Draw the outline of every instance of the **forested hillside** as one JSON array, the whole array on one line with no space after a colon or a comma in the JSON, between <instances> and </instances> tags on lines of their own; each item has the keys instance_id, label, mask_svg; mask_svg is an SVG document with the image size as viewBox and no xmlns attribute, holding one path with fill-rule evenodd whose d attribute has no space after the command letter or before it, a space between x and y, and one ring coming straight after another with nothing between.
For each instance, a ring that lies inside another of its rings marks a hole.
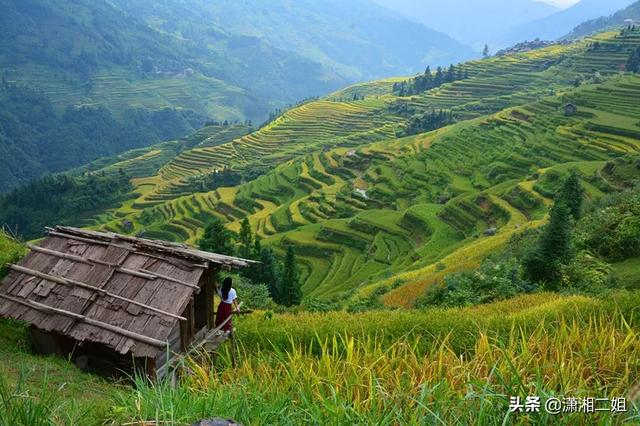
<instances>
[{"instance_id":1,"label":"forested hillside","mask_svg":"<svg viewBox=\"0 0 640 426\"><path fill-rule=\"evenodd\" d=\"M545 17L531 21L513 28L506 34L503 40L506 44L512 44L520 41L529 40L533 40L537 38L544 40L556 40L564 35L576 26L586 21L602 16L607 16L630 5L634 0L582 0L566 9Z\"/></svg>"},{"instance_id":2,"label":"forested hillside","mask_svg":"<svg viewBox=\"0 0 640 426\"><path fill-rule=\"evenodd\" d=\"M606 33L571 44L555 45L530 52L470 62L442 71L452 77L421 89L417 82L425 76L408 81L393 79L358 85L291 109L258 131L241 137L209 127L210 134L176 156L170 144L136 152L91 169L114 177L121 173L135 177L129 201L94 218L93 226L120 232L142 232L151 238L196 242L209 219L216 217L227 223L230 230L238 231L242 220L247 217L252 231L281 256L292 245L300 261L304 296L329 300L351 296L356 299L385 293L385 304L411 306L429 285L447 274L478 266L485 257L504 246L512 237L544 224L557 184L573 170L592 200L617 189L621 184L612 172L615 162L637 153L640 117L635 104L640 92L640 77L620 74L640 46L640 31L627 31ZM413 87L413 94L404 97L395 92L401 84ZM39 231L32 226L30 238ZM430 78L437 80L438 69Z\"/></svg>"},{"instance_id":3,"label":"forested hillside","mask_svg":"<svg viewBox=\"0 0 640 426\"><path fill-rule=\"evenodd\" d=\"M200 1L184 2L53 0L1 0L0 5L0 74L2 81L0 100L0 150L3 154L0 193L35 177L71 168L103 156L110 156L125 150L185 136L201 126L207 118L223 122L265 121L270 112L307 98L325 94L350 82L380 76L415 72L423 69L427 62L448 63L471 57L471 50L444 35L404 20L377 6L372 14L354 27L358 14L345 15L351 8L308 7L307 39L285 44L293 27L287 27L300 10L284 6L269 9L268 19L256 4L235 3L226 5ZM263 31L254 35L237 25L238 13L249 19ZM321 34L336 34L330 48ZM363 0L352 0L362 11L368 7ZM387 41L393 32L394 45ZM29 167L16 167L23 162Z\"/></svg>"},{"instance_id":4,"label":"forested hillside","mask_svg":"<svg viewBox=\"0 0 640 426\"><path fill-rule=\"evenodd\" d=\"M629 23L624 22L631 19L636 26L640 23L640 1L636 1L636 2L623 9L618 11L611 15L604 16L584 22L577 26L567 35L563 38L570 39L577 38L592 34L600 31L604 31L616 27L625 26Z\"/></svg>"},{"instance_id":5,"label":"forested hillside","mask_svg":"<svg viewBox=\"0 0 640 426\"><path fill-rule=\"evenodd\" d=\"M170 108L151 110L127 108L119 118L106 107L69 107L58 113L50 100L40 92L24 87L6 83L0 87L0 194L45 174L67 170L105 155L115 155L125 150L153 144L164 140L177 138L194 131L205 123L205 118L189 110L178 110Z\"/></svg>"},{"instance_id":6,"label":"forested hillside","mask_svg":"<svg viewBox=\"0 0 640 426\"><path fill-rule=\"evenodd\" d=\"M293 51L324 65L342 77L352 81L359 81L395 75L409 75L422 70L427 66L447 65L479 56L471 48L454 40L444 33L427 28L422 24L378 6L374 1L366 0L341 1L337 0L299 0L294 2L282 0L273 0L268 3L258 0L221 0L215 2L197 1L199 7L210 14L216 24L239 34L263 38L273 45L283 49ZM304 27L306 31L300 31L300 26Z\"/></svg>"},{"instance_id":7,"label":"forested hillside","mask_svg":"<svg viewBox=\"0 0 640 426\"><path fill-rule=\"evenodd\" d=\"M135 13L127 13L110 1L58 0L52 2L3 0L1 56L0 67L6 81L30 85L42 90L58 106L85 104L106 106L120 114L125 107L137 106L155 109L169 106L186 108L221 119L265 117L273 105L283 105L343 84L345 80L331 80L321 65L293 53L274 48L255 38L239 38L214 25L199 21L198 32L191 39L181 35L192 22L176 13L176 28L153 28ZM271 90L258 93L254 88L269 86Z\"/></svg>"}]
</instances>

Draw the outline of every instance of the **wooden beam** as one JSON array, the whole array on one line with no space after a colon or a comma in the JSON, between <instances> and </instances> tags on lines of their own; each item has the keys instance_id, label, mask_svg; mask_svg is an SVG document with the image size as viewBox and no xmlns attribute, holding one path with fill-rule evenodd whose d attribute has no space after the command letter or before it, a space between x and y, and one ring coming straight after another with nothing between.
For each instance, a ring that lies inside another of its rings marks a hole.
<instances>
[{"instance_id":1,"label":"wooden beam","mask_svg":"<svg viewBox=\"0 0 640 426\"><path fill-rule=\"evenodd\" d=\"M125 246L102 240L94 240L70 234L63 233L52 230L48 230L48 235L56 236L80 241L88 244L92 244L116 247L144 256L161 260L173 264L171 260L161 256L155 255L154 254L139 250L139 248ZM197 263L189 263L190 267L205 269L209 268L208 262L203 264ZM176 256L174 252L163 250L170 255Z\"/></svg>"},{"instance_id":2,"label":"wooden beam","mask_svg":"<svg viewBox=\"0 0 640 426\"><path fill-rule=\"evenodd\" d=\"M68 311L52 307L30 300L24 299L20 299L3 294L0 293L0 297L4 298L13 302L41 311L67 316L94 326L131 338L140 342L152 345L158 347L166 347L168 343L151 337L146 336L100 321L78 314Z\"/></svg>"},{"instance_id":3,"label":"wooden beam","mask_svg":"<svg viewBox=\"0 0 640 426\"><path fill-rule=\"evenodd\" d=\"M90 244L100 245L111 246L125 250L132 251L136 251L136 248L116 244L112 242L81 237L74 235L59 232L55 231L48 231L48 235L61 237L62 238L72 239Z\"/></svg>"},{"instance_id":4,"label":"wooden beam","mask_svg":"<svg viewBox=\"0 0 640 426\"><path fill-rule=\"evenodd\" d=\"M238 312L233 312L233 315L246 315L251 314L255 311L251 310L246 310ZM213 315L217 315L217 311L213 313L215 314Z\"/></svg>"},{"instance_id":5,"label":"wooden beam","mask_svg":"<svg viewBox=\"0 0 640 426\"><path fill-rule=\"evenodd\" d=\"M144 269L135 270L123 267L113 263L103 261L98 259L86 258L45 248L28 243L26 246L33 251L76 262L91 265L96 265L96 264L115 268L118 272L149 280L162 279L183 285L199 291L201 287L168 276Z\"/></svg>"},{"instance_id":6,"label":"wooden beam","mask_svg":"<svg viewBox=\"0 0 640 426\"><path fill-rule=\"evenodd\" d=\"M105 296L111 297L140 307L160 314L184 321L187 319L183 317L169 312L167 312L150 306L109 292L103 289L78 281L62 277L58 277L13 264L9 264L8 267L17 272L43 279L48 281L57 283L68 286L75 286L98 292Z\"/></svg>"},{"instance_id":7,"label":"wooden beam","mask_svg":"<svg viewBox=\"0 0 640 426\"><path fill-rule=\"evenodd\" d=\"M93 238L101 240L104 244L113 244L113 240L119 240L131 243L137 247L170 254L176 256L189 259L210 262L230 267L245 267L259 262L197 250L188 246L171 243L112 233L107 233L75 228L59 226L53 229L47 227L50 235L55 235L78 239L93 242ZM76 233L85 237L76 237ZM104 241L108 239L111 243Z\"/></svg>"},{"instance_id":8,"label":"wooden beam","mask_svg":"<svg viewBox=\"0 0 640 426\"><path fill-rule=\"evenodd\" d=\"M190 348L186 355L191 354L195 350L202 346L206 343L208 336L215 335L220 332L230 320L231 322L232 316L236 314L232 310L232 314L227 318L219 325L215 328L207 331L204 339L200 342ZM240 302L237 308L241 308L244 302Z\"/></svg>"},{"instance_id":9,"label":"wooden beam","mask_svg":"<svg viewBox=\"0 0 640 426\"><path fill-rule=\"evenodd\" d=\"M76 255L65 253L60 252L42 247L27 243L26 245L30 250L41 253L68 260L74 261L80 263L87 264L91 264L91 262L84 258Z\"/></svg>"},{"instance_id":10,"label":"wooden beam","mask_svg":"<svg viewBox=\"0 0 640 426\"><path fill-rule=\"evenodd\" d=\"M200 286L192 284L172 277L152 271L145 269L140 269L140 272L147 274L154 277L154 279L161 279L176 283L193 289L199 292L200 290Z\"/></svg>"}]
</instances>

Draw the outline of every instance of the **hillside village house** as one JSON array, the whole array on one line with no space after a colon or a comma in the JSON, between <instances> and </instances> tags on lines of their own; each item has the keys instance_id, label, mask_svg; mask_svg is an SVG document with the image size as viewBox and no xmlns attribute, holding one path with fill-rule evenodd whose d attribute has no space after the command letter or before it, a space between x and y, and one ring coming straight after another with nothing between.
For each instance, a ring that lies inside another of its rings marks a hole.
<instances>
[{"instance_id":1,"label":"hillside village house","mask_svg":"<svg viewBox=\"0 0 640 426\"><path fill-rule=\"evenodd\" d=\"M18 264L9 266L10 272L0 287L0 316L29 323L33 345L40 353L70 356L76 363L98 369L133 371L134 367L153 377L165 376L172 360L195 345L221 335L214 326L215 275L220 270L246 267L251 261L195 250L184 245L66 227L57 227L49 230L47 237L37 246L29 245L31 252Z\"/></svg>"},{"instance_id":2,"label":"hillside village house","mask_svg":"<svg viewBox=\"0 0 640 426\"><path fill-rule=\"evenodd\" d=\"M576 114L578 110L576 105L572 103L568 103L564 105L563 109L566 116L572 116Z\"/></svg>"}]
</instances>

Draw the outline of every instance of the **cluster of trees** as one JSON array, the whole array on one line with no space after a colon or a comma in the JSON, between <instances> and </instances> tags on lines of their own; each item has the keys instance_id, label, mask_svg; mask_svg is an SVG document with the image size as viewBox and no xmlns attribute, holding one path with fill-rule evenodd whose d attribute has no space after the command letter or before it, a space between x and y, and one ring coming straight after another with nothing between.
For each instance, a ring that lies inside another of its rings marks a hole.
<instances>
[{"instance_id":1,"label":"cluster of trees","mask_svg":"<svg viewBox=\"0 0 640 426\"><path fill-rule=\"evenodd\" d=\"M241 271L242 276L254 283L266 285L273 300L280 305L289 306L300 305L302 298L302 294L296 258L293 246L288 245L284 261L280 262L272 248L262 246L259 238L253 235L247 217L242 222L240 232L236 234L226 228L220 219L214 217L206 226L203 235L198 243L201 250L233 256L238 256L247 259L260 262Z\"/></svg>"},{"instance_id":2,"label":"cluster of trees","mask_svg":"<svg viewBox=\"0 0 640 426\"><path fill-rule=\"evenodd\" d=\"M620 32L620 36L625 36L630 34L636 31L637 29L637 27L633 24L631 25L629 25L621 30Z\"/></svg>"},{"instance_id":3,"label":"cluster of trees","mask_svg":"<svg viewBox=\"0 0 640 426\"><path fill-rule=\"evenodd\" d=\"M404 128L400 131L398 136L408 136L434 130L453 123L454 121L452 110L441 110L438 111L432 110L423 114L417 114L410 117L407 122Z\"/></svg>"},{"instance_id":4,"label":"cluster of trees","mask_svg":"<svg viewBox=\"0 0 640 426\"><path fill-rule=\"evenodd\" d=\"M465 79L469 77L467 69L463 69L459 66L450 65L450 67L446 70L441 67L437 68L434 74L428 66L424 73L409 80L393 84L393 92L400 96L411 96L438 87L443 84Z\"/></svg>"},{"instance_id":5,"label":"cluster of trees","mask_svg":"<svg viewBox=\"0 0 640 426\"><path fill-rule=\"evenodd\" d=\"M75 177L64 174L47 176L38 179L23 187L12 191L5 195L0 197L0 223L10 229L21 238L29 240L42 236L46 226L63 225L69 225L78 226L82 225L82 220L89 217L96 211L109 208L131 190L130 179L124 172L115 175L95 174L88 174L84 176Z\"/></svg>"},{"instance_id":6,"label":"cluster of trees","mask_svg":"<svg viewBox=\"0 0 640 426\"><path fill-rule=\"evenodd\" d=\"M208 119L204 124L204 126L220 126L227 127L233 125L238 125L241 123L240 120L235 119L237 120L228 121L230 120L225 120L221 122L217 120L213 119ZM247 119L242 122L242 124L248 127L252 127L253 125L252 120L248 119Z\"/></svg>"},{"instance_id":7,"label":"cluster of trees","mask_svg":"<svg viewBox=\"0 0 640 426\"><path fill-rule=\"evenodd\" d=\"M626 70L630 72L636 73L640 73L640 47L639 47L631 53L626 65Z\"/></svg>"},{"instance_id":8,"label":"cluster of trees","mask_svg":"<svg viewBox=\"0 0 640 426\"><path fill-rule=\"evenodd\" d=\"M539 231L528 231L512 239L504 250L485 260L477 270L447 275L444 280L444 285L430 287L418 301L418 307L436 306L453 307L493 302L540 289L574 293L597 294L619 285L608 262L626 260L640 255L640 187L607 198L591 204L586 210L583 205L584 192L577 174L573 173L565 179L555 196L555 203L551 210L548 224Z\"/></svg>"},{"instance_id":9,"label":"cluster of trees","mask_svg":"<svg viewBox=\"0 0 640 426\"><path fill-rule=\"evenodd\" d=\"M194 177L188 178L188 190L195 192L207 192L212 191L221 187L233 187L241 184L243 177L242 173L233 170L229 168L225 168L222 170L209 173L203 176Z\"/></svg>"}]
</instances>

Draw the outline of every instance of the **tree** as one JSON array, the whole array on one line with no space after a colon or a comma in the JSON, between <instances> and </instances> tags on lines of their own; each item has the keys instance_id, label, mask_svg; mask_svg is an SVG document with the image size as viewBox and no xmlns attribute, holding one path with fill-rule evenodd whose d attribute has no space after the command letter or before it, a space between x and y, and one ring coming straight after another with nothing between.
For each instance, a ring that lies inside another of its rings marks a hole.
<instances>
[{"instance_id":1,"label":"tree","mask_svg":"<svg viewBox=\"0 0 640 426\"><path fill-rule=\"evenodd\" d=\"M288 245L284 265L281 288L280 301L284 306L291 306L300 304L302 297L294 250L292 245Z\"/></svg>"},{"instance_id":2,"label":"tree","mask_svg":"<svg viewBox=\"0 0 640 426\"><path fill-rule=\"evenodd\" d=\"M213 217L206 226L204 232L203 236L199 239L198 244L201 250L226 255L234 255L235 253L233 241L234 237L233 233L226 228L220 219Z\"/></svg>"},{"instance_id":3,"label":"tree","mask_svg":"<svg viewBox=\"0 0 640 426\"><path fill-rule=\"evenodd\" d=\"M276 302L280 303L281 271L280 265L279 264L272 249L268 247L261 249L259 257L260 264L255 268L254 276L250 278L254 283L263 284L267 286L272 297Z\"/></svg>"},{"instance_id":4,"label":"tree","mask_svg":"<svg viewBox=\"0 0 640 426\"><path fill-rule=\"evenodd\" d=\"M485 44L484 48L482 53L484 58L488 58L490 53L488 44Z\"/></svg>"},{"instance_id":5,"label":"tree","mask_svg":"<svg viewBox=\"0 0 640 426\"><path fill-rule=\"evenodd\" d=\"M640 47L639 47L631 54L627 62L626 66L626 70L630 72L636 73L640 73Z\"/></svg>"},{"instance_id":6,"label":"tree","mask_svg":"<svg viewBox=\"0 0 640 426\"><path fill-rule=\"evenodd\" d=\"M456 73L455 75L456 70L454 65L452 64L451 64L447 72L446 77L446 82L453 82L455 79Z\"/></svg>"},{"instance_id":7,"label":"tree","mask_svg":"<svg viewBox=\"0 0 640 426\"><path fill-rule=\"evenodd\" d=\"M584 196L584 191L582 187L578 176L576 172L572 172L567 178L556 197L566 204L569 209L571 214L576 221L580 219L582 211L582 207Z\"/></svg>"},{"instance_id":8,"label":"tree","mask_svg":"<svg viewBox=\"0 0 640 426\"><path fill-rule=\"evenodd\" d=\"M240 246L239 253L240 257L248 259L252 259L253 241L253 236L251 228L249 223L248 218L245 217L241 223L241 227L239 235L239 240Z\"/></svg>"},{"instance_id":9,"label":"tree","mask_svg":"<svg viewBox=\"0 0 640 426\"><path fill-rule=\"evenodd\" d=\"M442 67L438 66L440 67L437 67L436 74L434 80L434 86L436 87L441 85L444 81L444 73Z\"/></svg>"},{"instance_id":10,"label":"tree","mask_svg":"<svg viewBox=\"0 0 640 426\"><path fill-rule=\"evenodd\" d=\"M526 274L529 279L534 282L541 282L549 284L551 289L556 289L557 281L560 277L562 266L566 264L572 259L573 255L572 221L571 212L565 201L559 198L551 210L549 223L544 229L542 234L535 247L526 254L524 261L524 265Z\"/></svg>"},{"instance_id":11,"label":"tree","mask_svg":"<svg viewBox=\"0 0 640 426\"><path fill-rule=\"evenodd\" d=\"M255 259L259 259L262 251L261 241L259 237L257 235L254 239L253 254L253 258Z\"/></svg>"}]
</instances>

